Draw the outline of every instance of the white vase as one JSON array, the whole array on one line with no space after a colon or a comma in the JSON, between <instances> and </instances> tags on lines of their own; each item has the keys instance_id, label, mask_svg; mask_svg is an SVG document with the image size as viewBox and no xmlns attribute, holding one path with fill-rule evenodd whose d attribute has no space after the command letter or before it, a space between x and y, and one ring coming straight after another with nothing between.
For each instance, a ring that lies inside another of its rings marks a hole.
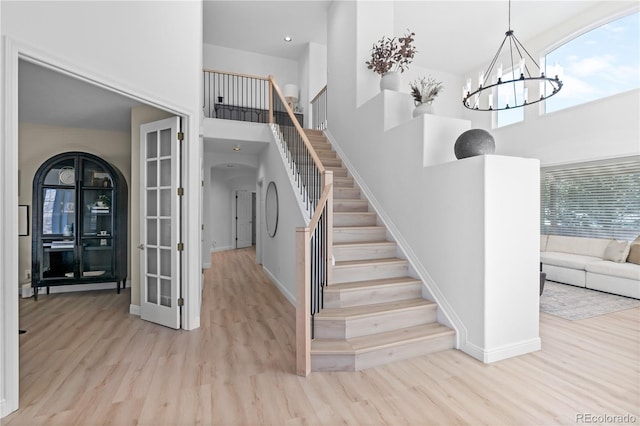
<instances>
[{"instance_id":1,"label":"white vase","mask_svg":"<svg viewBox=\"0 0 640 426\"><path fill-rule=\"evenodd\" d=\"M416 106L416 107L413 112L413 117L416 117L420 115L427 114L434 114L434 110L433 108L432 101L429 102L423 103L422 103Z\"/></svg>"},{"instance_id":2,"label":"white vase","mask_svg":"<svg viewBox=\"0 0 640 426\"><path fill-rule=\"evenodd\" d=\"M387 72L381 77L380 84L380 91L385 90L400 91L401 83L401 77L399 72Z\"/></svg>"}]
</instances>

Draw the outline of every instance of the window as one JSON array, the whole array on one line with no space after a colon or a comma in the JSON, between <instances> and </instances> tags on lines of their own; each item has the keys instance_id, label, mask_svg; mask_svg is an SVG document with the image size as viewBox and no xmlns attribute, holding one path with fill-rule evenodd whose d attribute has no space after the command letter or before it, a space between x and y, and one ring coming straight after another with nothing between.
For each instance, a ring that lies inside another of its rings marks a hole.
<instances>
[{"instance_id":1,"label":"window","mask_svg":"<svg viewBox=\"0 0 640 426\"><path fill-rule=\"evenodd\" d=\"M546 101L545 109L547 113L556 111L634 89L640 87L640 36L640 13L636 12L596 28L575 38L546 55L545 60L545 75L554 76L560 72L564 85L560 92Z\"/></svg>"},{"instance_id":2,"label":"window","mask_svg":"<svg viewBox=\"0 0 640 426\"><path fill-rule=\"evenodd\" d=\"M520 81L516 81L511 83L501 85L497 87L497 104L498 108L504 108L508 105L513 105L516 98L520 104L525 94L525 90L524 83ZM496 111L497 118L496 127L501 127L524 121L524 113L523 108L514 108L512 109L507 109ZM503 81L514 80L520 76L519 70L514 76L513 70L510 70L502 77Z\"/></svg>"},{"instance_id":3,"label":"window","mask_svg":"<svg viewBox=\"0 0 640 426\"><path fill-rule=\"evenodd\" d=\"M576 166L569 168L543 168L541 172L541 233L545 234L633 240L640 234L640 159L634 159L628 161L606 164Z\"/></svg>"}]
</instances>

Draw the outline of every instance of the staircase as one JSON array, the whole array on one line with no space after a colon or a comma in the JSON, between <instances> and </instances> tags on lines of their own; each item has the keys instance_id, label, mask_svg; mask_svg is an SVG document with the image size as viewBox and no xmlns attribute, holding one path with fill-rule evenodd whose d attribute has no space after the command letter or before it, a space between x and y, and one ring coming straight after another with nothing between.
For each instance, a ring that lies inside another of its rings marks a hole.
<instances>
[{"instance_id":1,"label":"staircase","mask_svg":"<svg viewBox=\"0 0 640 426\"><path fill-rule=\"evenodd\" d=\"M399 257L396 243L387 239L387 231L384 226L378 225L376 213L369 210L368 201L362 197L359 189L321 131L305 130L306 134L326 169L333 171L334 192L333 213L333 253L335 260L333 279L324 290L324 308L315 315L315 337L311 344L311 371L355 371L433 352L449 349L455 347L455 331L437 322L437 304L422 298L422 281L408 276L408 261Z\"/></svg>"}]
</instances>

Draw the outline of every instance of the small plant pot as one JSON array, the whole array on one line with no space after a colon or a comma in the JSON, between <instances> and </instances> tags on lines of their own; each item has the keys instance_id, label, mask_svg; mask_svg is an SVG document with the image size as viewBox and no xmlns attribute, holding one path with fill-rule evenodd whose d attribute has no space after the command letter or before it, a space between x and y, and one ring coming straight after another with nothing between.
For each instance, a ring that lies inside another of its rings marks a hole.
<instances>
[{"instance_id":1,"label":"small plant pot","mask_svg":"<svg viewBox=\"0 0 640 426\"><path fill-rule=\"evenodd\" d=\"M432 102L433 101L425 103L421 103L417 105L413 112L413 117L417 117L421 115L428 114L434 114L434 110L433 107Z\"/></svg>"},{"instance_id":2,"label":"small plant pot","mask_svg":"<svg viewBox=\"0 0 640 426\"><path fill-rule=\"evenodd\" d=\"M381 77L380 84L380 90L390 90L399 92L401 85L401 78L400 73L396 72L388 72Z\"/></svg>"}]
</instances>

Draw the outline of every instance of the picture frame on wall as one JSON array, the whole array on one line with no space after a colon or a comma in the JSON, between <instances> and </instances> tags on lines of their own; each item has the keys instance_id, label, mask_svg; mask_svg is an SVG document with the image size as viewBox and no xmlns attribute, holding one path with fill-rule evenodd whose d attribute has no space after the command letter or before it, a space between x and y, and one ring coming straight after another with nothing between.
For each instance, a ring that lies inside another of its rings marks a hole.
<instances>
[{"instance_id":1,"label":"picture frame on wall","mask_svg":"<svg viewBox=\"0 0 640 426\"><path fill-rule=\"evenodd\" d=\"M19 205L19 209L18 226L19 236L29 236L29 205Z\"/></svg>"}]
</instances>

